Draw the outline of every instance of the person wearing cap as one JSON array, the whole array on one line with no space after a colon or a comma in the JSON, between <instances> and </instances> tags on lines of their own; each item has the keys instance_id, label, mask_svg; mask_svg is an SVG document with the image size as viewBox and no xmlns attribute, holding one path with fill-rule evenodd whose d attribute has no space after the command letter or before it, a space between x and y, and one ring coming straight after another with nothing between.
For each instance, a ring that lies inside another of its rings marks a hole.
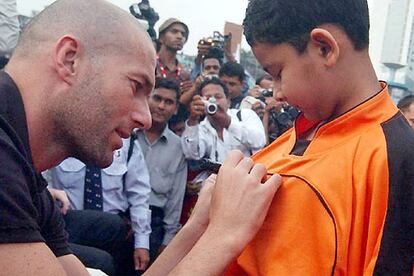
<instances>
[{"instance_id":1,"label":"person wearing cap","mask_svg":"<svg viewBox=\"0 0 414 276\"><path fill-rule=\"evenodd\" d=\"M176 18L168 18L159 28L159 32L157 60L157 64L156 73L157 77L166 78L172 80L180 85L182 80L184 80L183 69L181 65L178 61L176 57L177 51L181 51L188 38L189 32L188 26L184 23Z\"/></svg>"}]
</instances>

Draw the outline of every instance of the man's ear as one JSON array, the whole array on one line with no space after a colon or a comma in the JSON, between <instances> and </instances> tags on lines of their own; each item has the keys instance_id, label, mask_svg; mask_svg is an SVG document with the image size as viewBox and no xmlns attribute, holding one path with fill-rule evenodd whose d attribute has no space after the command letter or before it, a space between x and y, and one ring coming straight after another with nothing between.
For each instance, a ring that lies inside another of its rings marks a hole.
<instances>
[{"instance_id":1,"label":"man's ear","mask_svg":"<svg viewBox=\"0 0 414 276\"><path fill-rule=\"evenodd\" d=\"M164 44L164 33L163 33L159 35L158 40L158 41L160 45Z\"/></svg>"},{"instance_id":2,"label":"man's ear","mask_svg":"<svg viewBox=\"0 0 414 276\"><path fill-rule=\"evenodd\" d=\"M72 83L73 79L77 72L78 63L78 59L80 54L80 44L78 40L71 36L67 35L60 38L55 47L54 55L55 67L57 73L59 77L63 80L68 83Z\"/></svg>"},{"instance_id":3,"label":"man's ear","mask_svg":"<svg viewBox=\"0 0 414 276\"><path fill-rule=\"evenodd\" d=\"M336 64L339 57L340 52L338 44L334 36L330 32L325 29L319 28L314 28L310 33L310 43L318 49L319 55L325 59L325 65L330 67Z\"/></svg>"}]
</instances>

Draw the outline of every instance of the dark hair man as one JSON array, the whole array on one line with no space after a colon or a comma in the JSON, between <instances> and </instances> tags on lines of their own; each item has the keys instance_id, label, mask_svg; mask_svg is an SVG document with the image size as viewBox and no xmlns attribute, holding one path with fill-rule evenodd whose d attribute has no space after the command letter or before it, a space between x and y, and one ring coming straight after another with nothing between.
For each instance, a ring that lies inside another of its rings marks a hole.
<instances>
[{"instance_id":1,"label":"dark hair man","mask_svg":"<svg viewBox=\"0 0 414 276\"><path fill-rule=\"evenodd\" d=\"M49 190L51 186L66 194L70 204L70 210L64 214L65 228L69 235L70 246L76 256L87 266L100 269L110 275L135 275L137 270L144 271L149 263L149 236L151 231L148 200L151 190L148 170L140 147L137 141L130 146L130 139L124 139L122 148L114 152L113 162L109 167L102 169L88 165L75 158L67 158L57 166L49 170L50 175ZM65 202L59 196L56 200Z\"/></svg>"},{"instance_id":2,"label":"dark hair man","mask_svg":"<svg viewBox=\"0 0 414 276\"><path fill-rule=\"evenodd\" d=\"M227 87L219 78L213 77L202 82L198 90L198 95L194 96L193 100L190 106L190 113L185 130L182 136L182 144L185 155L189 159L198 160L205 157L217 162L222 162L232 149L238 149L248 156L260 149L265 145L266 141L264 129L260 119L255 112L249 109L238 110L229 108L229 92ZM212 101L217 105L217 111L213 113L206 112L206 106ZM205 115L205 118L200 122L201 118Z\"/></svg>"},{"instance_id":3,"label":"dark hair man","mask_svg":"<svg viewBox=\"0 0 414 276\"><path fill-rule=\"evenodd\" d=\"M168 127L168 122L173 115L177 113L178 102L180 91L178 85L173 81L160 78L156 78L155 88L151 94L148 101L152 118L152 126L147 130L139 130L137 133L137 139L142 149L143 153L150 175L151 192L149 202L152 213L151 225L152 231L150 238L150 252L152 261L167 246L180 228L179 222L184 195L187 175L187 165L180 144L180 138L173 133Z\"/></svg>"},{"instance_id":4,"label":"dark hair man","mask_svg":"<svg viewBox=\"0 0 414 276\"><path fill-rule=\"evenodd\" d=\"M400 100L397 105L397 106L401 111L405 117L412 128L414 129L414 95L408 95Z\"/></svg>"},{"instance_id":5,"label":"dark hair man","mask_svg":"<svg viewBox=\"0 0 414 276\"><path fill-rule=\"evenodd\" d=\"M239 108L242 101L245 95L242 94L243 82L245 78L245 74L243 66L236 62L228 62L223 65L220 69L219 74L220 80L224 82L228 88L229 92L230 108L237 109Z\"/></svg>"},{"instance_id":6,"label":"dark hair man","mask_svg":"<svg viewBox=\"0 0 414 276\"><path fill-rule=\"evenodd\" d=\"M103 166L111 165L114 151L122 146L122 138L128 137L132 127L148 128L151 123L146 98L154 85L155 53L147 35L132 16L109 3L95 0L87 1L70 1L64 0L55 2L31 20L21 35L19 42L4 72L0 72L0 168L0 199L2 212L0 230L0 256L2 273L10 275L22 274L61 275L65 274L83 275L87 273L68 247L61 216L46 188L46 182L40 177L40 172L55 165L67 157L73 156L87 163ZM108 21L108 16L115 19Z\"/></svg>"},{"instance_id":7,"label":"dark hair man","mask_svg":"<svg viewBox=\"0 0 414 276\"><path fill-rule=\"evenodd\" d=\"M218 76L222 63L223 54L215 48L210 48L205 56L203 56L201 67L201 74L197 76L191 88L183 92L180 98L180 102L184 105L188 106L190 103L193 97L197 92L201 83L202 83L206 76Z\"/></svg>"},{"instance_id":8,"label":"dark hair man","mask_svg":"<svg viewBox=\"0 0 414 276\"><path fill-rule=\"evenodd\" d=\"M101 0L60 0L53 3L31 20L23 32L14 53L4 71L0 72L0 208L0 267L3 275L89 275L84 267L68 248L66 235L60 214L53 201L40 172L56 165L64 159L71 156L80 159L83 163L104 167L109 166L113 160L113 151L122 147L122 138L128 138L133 128L148 129L152 123L146 99L154 87L155 53L149 37L132 16L111 4ZM206 189L195 208L193 217L180 232L179 236L171 246L149 272L158 275L157 271L171 271L174 266L176 272L198 268L210 274L222 271L225 266L256 233L272 198L280 184L280 176L271 177L265 184L258 184L266 173L263 165L256 164L235 150L226 161L215 182L215 188ZM203 258L214 252L217 259L206 268ZM236 230L238 236L237 243L233 238Z\"/></svg>"},{"instance_id":9,"label":"dark hair man","mask_svg":"<svg viewBox=\"0 0 414 276\"><path fill-rule=\"evenodd\" d=\"M181 50L186 42L189 34L189 30L186 24L179 20L175 18L168 18L159 28L159 49L157 55L157 66L156 73L157 77L165 78L173 80L179 84L182 80L183 74L183 69L176 58L177 52Z\"/></svg>"},{"instance_id":10,"label":"dark hair man","mask_svg":"<svg viewBox=\"0 0 414 276\"><path fill-rule=\"evenodd\" d=\"M240 256L227 271L227 275L403 275L411 275L413 271L414 241L414 172L414 133L393 103L388 93L387 84L378 81L368 54L369 28L369 16L367 0L316 0L308 2L287 0L254 0L249 2L244 23L244 32L254 54L261 65L274 79L273 93L277 101L285 101L302 111L294 126L252 159L265 163L269 173L280 173L283 177L283 185L273 201L262 228Z\"/></svg>"}]
</instances>

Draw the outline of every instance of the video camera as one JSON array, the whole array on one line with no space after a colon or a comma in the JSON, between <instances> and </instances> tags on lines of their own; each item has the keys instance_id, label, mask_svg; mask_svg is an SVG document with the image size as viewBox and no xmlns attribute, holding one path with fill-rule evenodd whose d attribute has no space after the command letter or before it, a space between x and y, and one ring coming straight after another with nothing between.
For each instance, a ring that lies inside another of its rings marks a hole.
<instances>
[{"instance_id":1,"label":"video camera","mask_svg":"<svg viewBox=\"0 0 414 276\"><path fill-rule=\"evenodd\" d=\"M284 127L290 127L293 123L296 118L299 114L299 110L287 104L285 104L281 110L280 112L271 112L271 117L273 121ZM273 97L273 90L271 89L262 89L261 92L261 96L258 98L261 99L264 103L266 97Z\"/></svg>"},{"instance_id":2,"label":"video camera","mask_svg":"<svg viewBox=\"0 0 414 276\"><path fill-rule=\"evenodd\" d=\"M211 46L210 50L214 51L215 49L221 51L219 52L224 52L224 48L226 43L230 38L231 40L231 34L227 35L224 35L217 31L214 31L212 36L205 38L201 39L198 43L198 44L207 45Z\"/></svg>"},{"instance_id":3,"label":"video camera","mask_svg":"<svg viewBox=\"0 0 414 276\"><path fill-rule=\"evenodd\" d=\"M154 28L155 23L159 20L159 16L157 12L151 7L150 8L149 0L142 0L141 2L136 4L132 4L129 8L130 11L133 16L140 20L144 20L148 22L149 27L148 28L148 33L150 36L152 40L156 40L156 32Z\"/></svg>"}]
</instances>

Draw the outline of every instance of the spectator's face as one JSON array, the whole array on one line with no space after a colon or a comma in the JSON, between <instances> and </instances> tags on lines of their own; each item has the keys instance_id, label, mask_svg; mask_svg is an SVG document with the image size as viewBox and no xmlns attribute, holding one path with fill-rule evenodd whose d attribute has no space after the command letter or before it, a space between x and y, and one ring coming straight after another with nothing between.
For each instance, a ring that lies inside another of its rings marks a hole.
<instances>
[{"instance_id":1,"label":"spectator's face","mask_svg":"<svg viewBox=\"0 0 414 276\"><path fill-rule=\"evenodd\" d=\"M216 102L219 108L226 112L229 106L229 103L227 98L222 87L220 85L214 84L208 84L203 88L201 92L201 96L208 100L211 97L215 97L215 98L217 102Z\"/></svg>"},{"instance_id":2,"label":"spectator's face","mask_svg":"<svg viewBox=\"0 0 414 276\"><path fill-rule=\"evenodd\" d=\"M220 64L218 60L214 58L208 58L210 59L205 59L203 63L203 74L206 75L218 75L219 73L220 68Z\"/></svg>"},{"instance_id":3,"label":"spectator's face","mask_svg":"<svg viewBox=\"0 0 414 276\"><path fill-rule=\"evenodd\" d=\"M133 128L148 129L151 125L151 118L148 106L147 98L153 87L155 79L154 73L155 67L155 52L149 41L144 41L142 37L133 37L129 40L118 54L107 53L96 56L96 62L90 62L89 57L79 62L79 73L75 83L71 83L71 89L56 102L54 121L53 121L55 132L66 145L68 152L73 156L85 162L105 167L112 163L113 151L122 147L122 138L128 138ZM135 39L139 38L143 42L137 44Z\"/></svg>"},{"instance_id":4,"label":"spectator's face","mask_svg":"<svg viewBox=\"0 0 414 276\"><path fill-rule=\"evenodd\" d=\"M152 124L166 124L170 118L174 115L177 109L177 102L176 93L174 90L163 88L156 88L150 96L149 101L149 107L151 112L152 120Z\"/></svg>"},{"instance_id":5,"label":"spectator's face","mask_svg":"<svg viewBox=\"0 0 414 276\"><path fill-rule=\"evenodd\" d=\"M264 79L261 82L260 80L259 86L265 89L269 89L273 88L273 82L272 80Z\"/></svg>"},{"instance_id":6,"label":"spectator's face","mask_svg":"<svg viewBox=\"0 0 414 276\"><path fill-rule=\"evenodd\" d=\"M182 50L183 47L186 41L186 31L183 25L179 23L174 23L176 24L173 24L161 35L160 40L161 44L165 46L168 50L169 49L176 51Z\"/></svg>"},{"instance_id":7,"label":"spectator's face","mask_svg":"<svg viewBox=\"0 0 414 276\"><path fill-rule=\"evenodd\" d=\"M414 103L410 105L406 110L402 111L403 114L409 123L412 128L414 129Z\"/></svg>"},{"instance_id":8,"label":"spectator's face","mask_svg":"<svg viewBox=\"0 0 414 276\"><path fill-rule=\"evenodd\" d=\"M220 77L220 80L224 82L226 85L229 91L229 98L231 99L236 97L240 95L241 93L242 88L243 84L239 79L237 76L230 76L224 75Z\"/></svg>"}]
</instances>

